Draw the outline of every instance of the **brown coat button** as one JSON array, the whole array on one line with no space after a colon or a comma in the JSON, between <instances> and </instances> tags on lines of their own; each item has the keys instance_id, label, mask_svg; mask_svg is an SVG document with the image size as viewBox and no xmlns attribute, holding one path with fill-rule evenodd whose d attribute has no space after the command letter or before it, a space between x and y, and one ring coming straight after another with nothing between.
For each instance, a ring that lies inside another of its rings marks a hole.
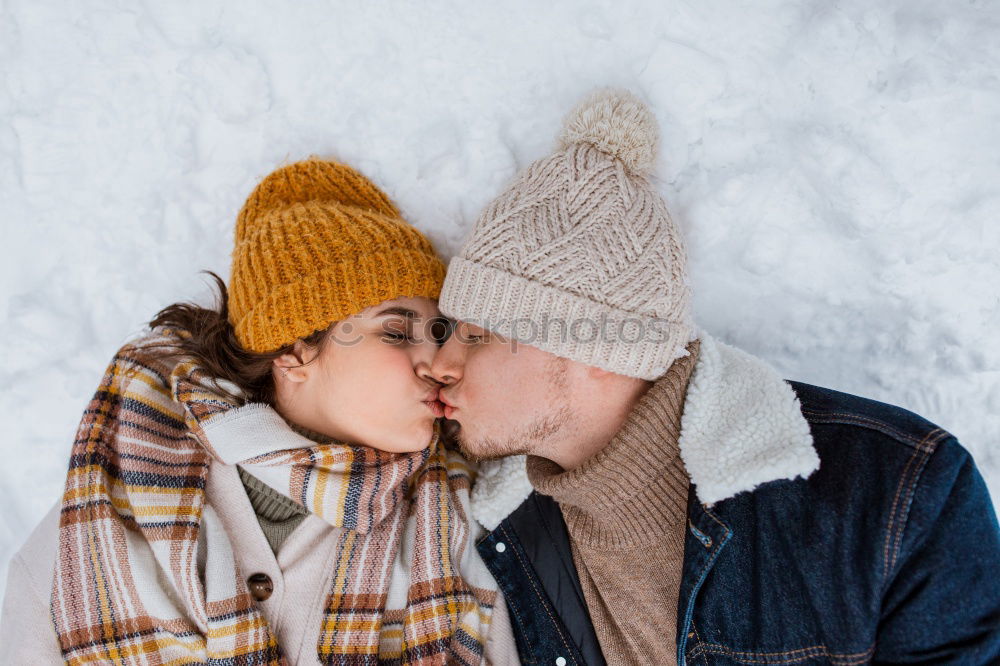
<instances>
[{"instance_id":1,"label":"brown coat button","mask_svg":"<svg viewBox=\"0 0 1000 666\"><path fill-rule=\"evenodd\" d=\"M256 573L249 577L247 581L251 594L256 601L265 601L273 594L273 583L269 576L263 573Z\"/></svg>"}]
</instances>

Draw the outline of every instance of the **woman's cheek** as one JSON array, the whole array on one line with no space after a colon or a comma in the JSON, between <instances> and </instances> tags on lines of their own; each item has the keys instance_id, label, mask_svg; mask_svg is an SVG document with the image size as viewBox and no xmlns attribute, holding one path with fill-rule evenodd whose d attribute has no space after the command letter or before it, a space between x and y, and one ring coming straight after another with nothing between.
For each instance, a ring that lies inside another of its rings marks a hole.
<instances>
[{"instance_id":1,"label":"woman's cheek","mask_svg":"<svg viewBox=\"0 0 1000 666\"><path fill-rule=\"evenodd\" d=\"M414 400L419 399L419 393L413 390L415 375L412 363L403 346L384 345L382 349L367 359L365 370L367 392L372 400L387 408L400 407L399 402L409 399Z\"/></svg>"}]
</instances>

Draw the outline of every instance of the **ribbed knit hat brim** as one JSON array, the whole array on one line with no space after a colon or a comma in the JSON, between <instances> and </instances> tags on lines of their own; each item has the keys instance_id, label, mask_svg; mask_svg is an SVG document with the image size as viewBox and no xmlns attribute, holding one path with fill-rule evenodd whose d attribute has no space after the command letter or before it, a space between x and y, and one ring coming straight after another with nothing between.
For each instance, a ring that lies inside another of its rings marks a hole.
<instances>
[{"instance_id":1,"label":"ribbed knit hat brim","mask_svg":"<svg viewBox=\"0 0 1000 666\"><path fill-rule=\"evenodd\" d=\"M608 306L559 288L528 279L503 270L455 256L449 263L447 276L440 297L439 306L443 314L553 354L619 374L650 380L661 377L676 359L685 355L684 349L693 336L692 327L683 319L674 321Z\"/></svg>"},{"instance_id":2,"label":"ribbed knit hat brim","mask_svg":"<svg viewBox=\"0 0 1000 666\"><path fill-rule=\"evenodd\" d=\"M385 300L406 297L438 298L446 269L427 238L399 216L399 212L385 194L354 169L334 162L312 159L279 168L263 180L251 194L238 218L230 284L229 318L241 347L259 353L274 351Z\"/></svg>"}]
</instances>

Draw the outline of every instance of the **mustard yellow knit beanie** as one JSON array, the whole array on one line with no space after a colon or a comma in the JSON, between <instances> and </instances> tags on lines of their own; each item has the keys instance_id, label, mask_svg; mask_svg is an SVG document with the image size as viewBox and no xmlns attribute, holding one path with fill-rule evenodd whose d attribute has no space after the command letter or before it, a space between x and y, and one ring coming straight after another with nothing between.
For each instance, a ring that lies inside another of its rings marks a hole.
<instances>
[{"instance_id":1,"label":"mustard yellow knit beanie","mask_svg":"<svg viewBox=\"0 0 1000 666\"><path fill-rule=\"evenodd\" d=\"M335 162L311 159L283 167L271 173L253 190L237 218L230 284L229 317L238 341L246 350L260 353L274 351L346 317L386 300L403 297L438 298L446 268L426 237L400 217L400 213L386 195L355 169Z\"/></svg>"}]
</instances>

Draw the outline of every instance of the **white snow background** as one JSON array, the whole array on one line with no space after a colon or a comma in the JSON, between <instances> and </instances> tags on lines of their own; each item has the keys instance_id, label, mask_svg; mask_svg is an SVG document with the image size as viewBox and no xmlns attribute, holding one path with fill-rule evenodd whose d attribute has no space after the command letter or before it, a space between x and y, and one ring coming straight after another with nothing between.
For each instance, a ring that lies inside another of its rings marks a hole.
<instances>
[{"instance_id":1,"label":"white snow background","mask_svg":"<svg viewBox=\"0 0 1000 666\"><path fill-rule=\"evenodd\" d=\"M563 116L591 89L604 85L628 86L650 102L663 129L657 183L688 242L696 315L704 329L773 363L784 376L899 404L951 430L973 453L996 498L1000 497L1000 297L1000 85L1000 4L986 0L788 1L509 2L149 2L0 0L0 191L3 259L1 399L4 454L0 472L0 582L10 557L60 495L76 425L114 351L160 308L175 301L208 298L204 268L228 276L234 216L256 182L280 164L314 154L346 160L380 184L447 258L455 253L479 211L521 167L551 151Z\"/></svg>"}]
</instances>

